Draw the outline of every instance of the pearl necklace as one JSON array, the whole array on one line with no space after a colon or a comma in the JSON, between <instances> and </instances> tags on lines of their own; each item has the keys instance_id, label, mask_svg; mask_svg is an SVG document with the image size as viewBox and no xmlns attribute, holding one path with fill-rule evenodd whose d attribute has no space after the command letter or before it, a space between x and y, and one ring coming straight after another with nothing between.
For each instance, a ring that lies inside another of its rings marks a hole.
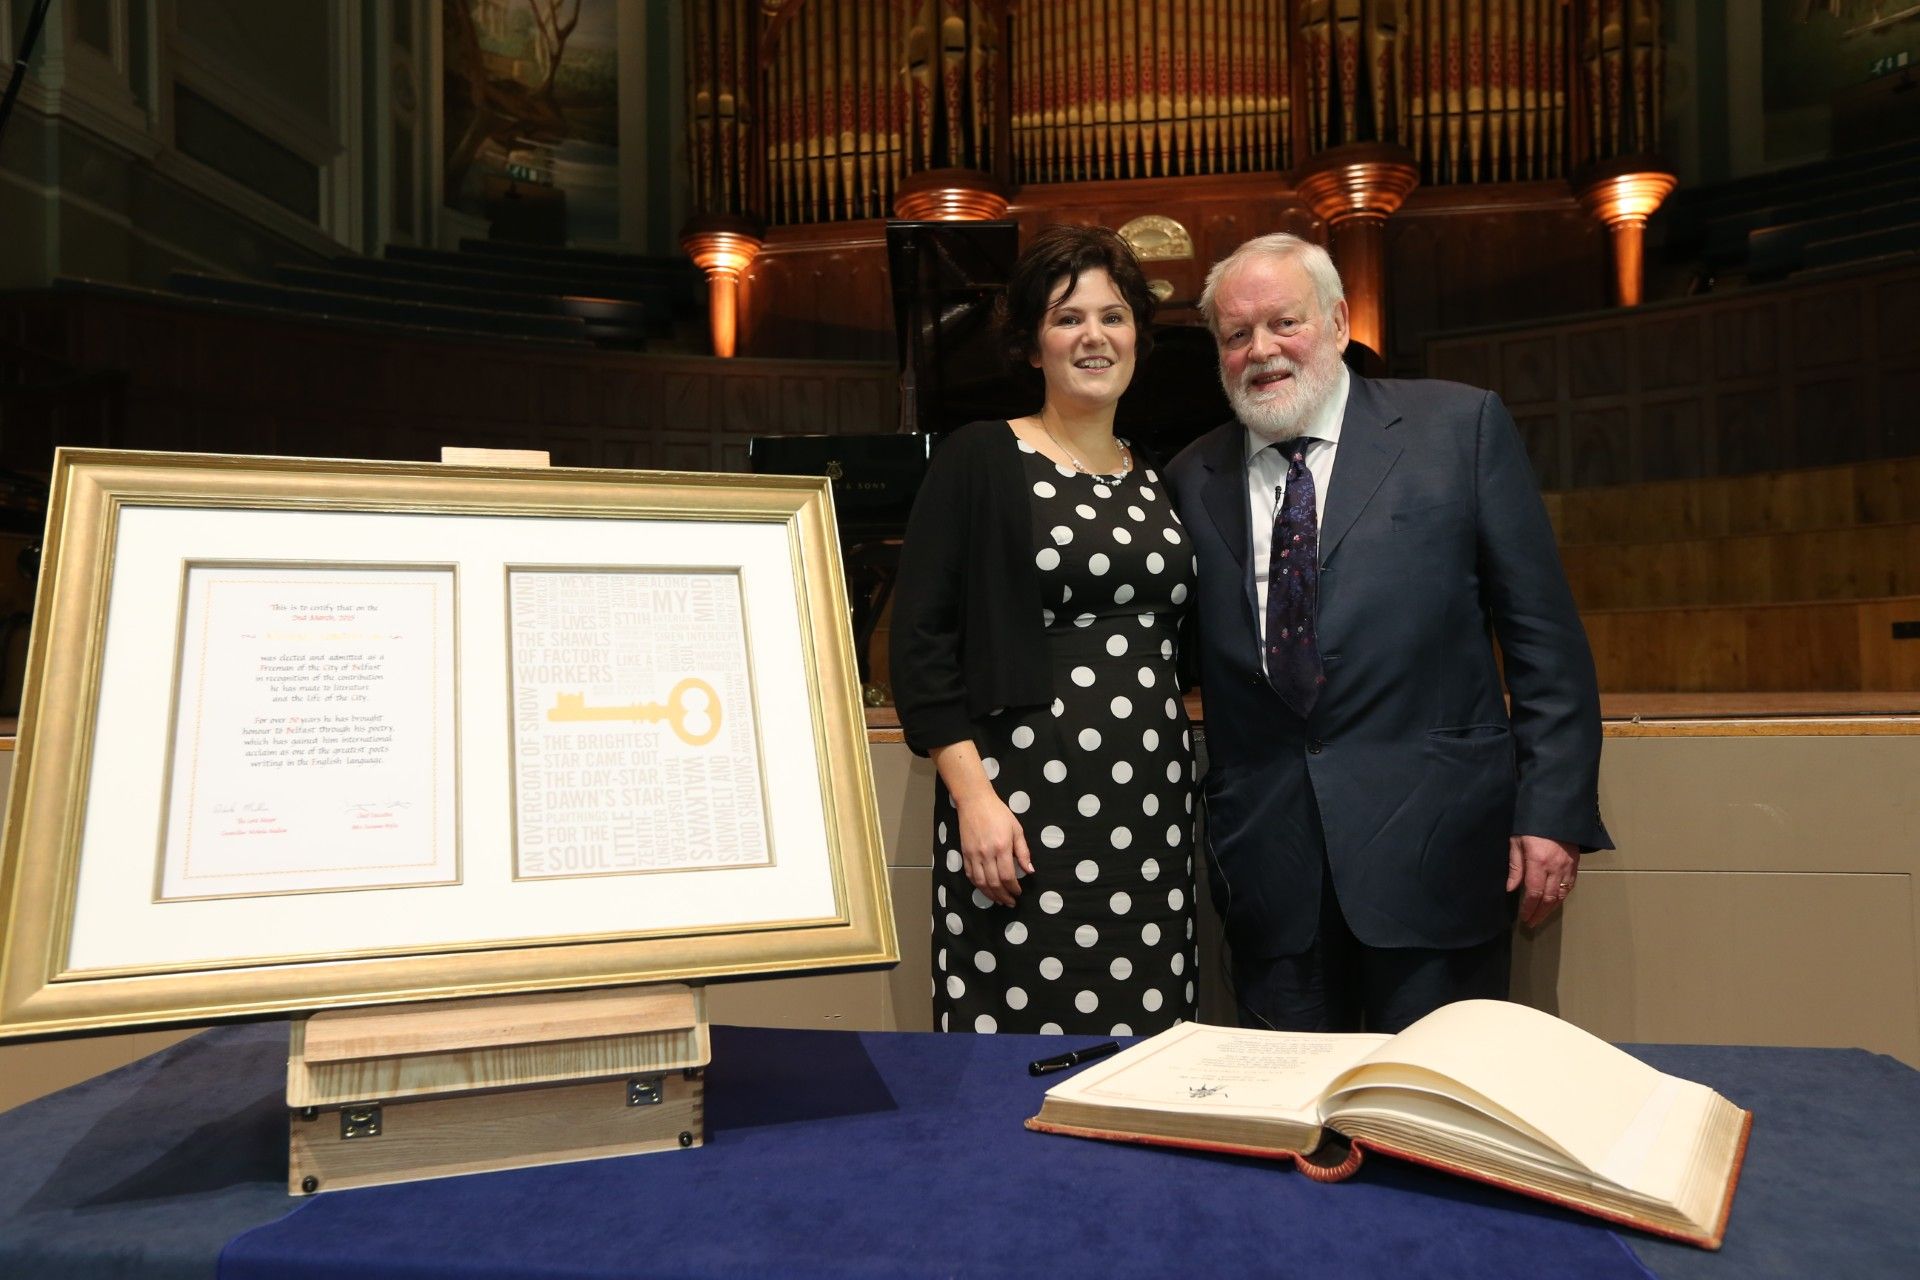
<instances>
[{"instance_id":1,"label":"pearl necklace","mask_svg":"<svg viewBox=\"0 0 1920 1280\"><path fill-rule=\"evenodd\" d=\"M1065 446L1051 430L1045 419L1041 418L1041 424L1050 441L1067 457L1074 471L1082 475L1095 476L1112 479L1123 479L1130 475L1133 465L1130 449L1122 442L1115 440L1121 452L1121 470L1108 476L1092 471L1082 463L1072 451Z\"/></svg>"}]
</instances>

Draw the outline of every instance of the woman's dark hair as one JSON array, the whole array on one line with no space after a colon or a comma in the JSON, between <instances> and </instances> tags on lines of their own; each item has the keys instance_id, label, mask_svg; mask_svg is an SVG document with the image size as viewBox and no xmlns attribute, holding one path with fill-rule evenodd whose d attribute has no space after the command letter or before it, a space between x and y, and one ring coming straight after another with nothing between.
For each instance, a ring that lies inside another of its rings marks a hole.
<instances>
[{"instance_id":1,"label":"woman's dark hair","mask_svg":"<svg viewBox=\"0 0 1920 1280\"><path fill-rule=\"evenodd\" d=\"M1004 294L996 306L996 318L1006 357L1018 368L1026 367L1039 349L1038 336L1047 311L1060 294L1059 281L1067 280L1065 295L1071 296L1083 272L1103 268L1131 311L1136 334L1136 358L1144 360L1153 345L1151 323L1156 301L1133 251L1117 233L1103 226L1051 225L1037 233L1016 264Z\"/></svg>"}]
</instances>

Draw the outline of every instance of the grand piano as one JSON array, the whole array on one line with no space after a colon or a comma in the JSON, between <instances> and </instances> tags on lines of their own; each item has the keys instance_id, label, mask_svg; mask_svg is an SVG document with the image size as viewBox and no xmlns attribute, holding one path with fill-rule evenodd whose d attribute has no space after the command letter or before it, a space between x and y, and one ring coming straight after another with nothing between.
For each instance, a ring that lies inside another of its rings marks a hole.
<instances>
[{"instance_id":1,"label":"grand piano","mask_svg":"<svg viewBox=\"0 0 1920 1280\"><path fill-rule=\"evenodd\" d=\"M870 703L889 700L875 679L870 644L892 594L901 540L920 480L943 434L974 420L1016 417L1038 410L1044 390L1037 370L1009 366L997 341L993 316L1019 253L1018 225L1011 221L957 222L894 221L888 224L888 251L900 376L900 411L896 422L871 433L756 437L750 443L750 466L756 473L822 475L832 478L861 679ZM1116 431L1150 458L1162 460L1231 414L1216 373L1214 345L1206 330L1192 325L1155 326L1153 351L1141 365L1117 412Z\"/></svg>"}]
</instances>

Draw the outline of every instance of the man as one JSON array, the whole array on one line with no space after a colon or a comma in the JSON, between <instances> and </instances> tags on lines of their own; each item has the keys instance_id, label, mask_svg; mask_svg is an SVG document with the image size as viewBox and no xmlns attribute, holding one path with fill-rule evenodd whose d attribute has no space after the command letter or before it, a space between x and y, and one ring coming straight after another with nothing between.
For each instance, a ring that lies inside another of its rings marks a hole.
<instances>
[{"instance_id":1,"label":"man","mask_svg":"<svg viewBox=\"0 0 1920 1280\"><path fill-rule=\"evenodd\" d=\"M1211 271L1199 304L1217 340L1223 383L1237 416L1176 456L1167 479L1198 556L1197 626L1210 769L1204 781L1212 887L1226 924L1242 1023L1300 1030L1397 1030L1453 999L1506 996L1514 909L1528 926L1544 920L1573 889L1580 850L1611 847L1595 798L1600 735L1595 669L1537 489L1512 420L1495 394L1452 383L1364 379L1343 368L1349 318L1339 275L1323 248L1277 233L1247 242Z\"/></svg>"}]
</instances>

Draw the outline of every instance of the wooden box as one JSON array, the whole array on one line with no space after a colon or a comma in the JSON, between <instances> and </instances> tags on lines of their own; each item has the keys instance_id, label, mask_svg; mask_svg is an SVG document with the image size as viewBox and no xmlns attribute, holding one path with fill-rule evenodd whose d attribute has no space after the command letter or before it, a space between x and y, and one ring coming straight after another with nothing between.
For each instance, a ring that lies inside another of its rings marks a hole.
<instances>
[{"instance_id":1,"label":"wooden box","mask_svg":"<svg viewBox=\"0 0 1920 1280\"><path fill-rule=\"evenodd\" d=\"M426 1005L325 1011L292 1023L287 1090L290 1121L289 1192L297 1194L695 1146L703 1143L703 1070L710 1056L703 992L683 986L666 985L592 992L498 997Z\"/></svg>"}]
</instances>

